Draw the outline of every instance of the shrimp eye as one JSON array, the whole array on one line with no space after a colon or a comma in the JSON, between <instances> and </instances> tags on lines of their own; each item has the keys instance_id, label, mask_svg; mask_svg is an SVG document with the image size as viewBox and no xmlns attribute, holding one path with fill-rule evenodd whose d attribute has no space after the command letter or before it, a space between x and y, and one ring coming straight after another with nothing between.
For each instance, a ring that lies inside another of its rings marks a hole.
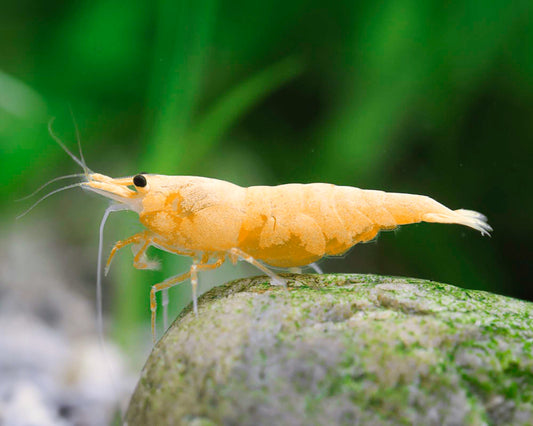
<instances>
[{"instance_id":1,"label":"shrimp eye","mask_svg":"<svg viewBox=\"0 0 533 426\"><path fill-rule=\"evenodd\" d=\"M133 181L134 185L137 187L145 187L147 184L146 178L141 174L137 174L139 175L134 176Z\"/></svg>"}]
</instances>

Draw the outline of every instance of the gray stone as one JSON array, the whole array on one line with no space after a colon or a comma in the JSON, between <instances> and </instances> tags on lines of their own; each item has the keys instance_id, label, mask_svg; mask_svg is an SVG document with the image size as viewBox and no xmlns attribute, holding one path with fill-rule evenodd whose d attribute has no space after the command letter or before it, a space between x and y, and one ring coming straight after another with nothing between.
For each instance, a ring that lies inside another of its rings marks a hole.
<instances>
[{"instance_id":1,"label":"gray stone","mask_svg":"<svg viewBox=\"0 0 533 426\"><path fill-rule=\"evenodd\" d=\"M355 425L405 424L434 425L533 424L533 304L481 291L473 291L424 280L366 275L287 275L288 289L270 286L266 277L238 280L212 290L200 298L198 318L189 309L182 313L154 349L144 369L127 414L128 425Z\"/></svg>"}]
</instances>

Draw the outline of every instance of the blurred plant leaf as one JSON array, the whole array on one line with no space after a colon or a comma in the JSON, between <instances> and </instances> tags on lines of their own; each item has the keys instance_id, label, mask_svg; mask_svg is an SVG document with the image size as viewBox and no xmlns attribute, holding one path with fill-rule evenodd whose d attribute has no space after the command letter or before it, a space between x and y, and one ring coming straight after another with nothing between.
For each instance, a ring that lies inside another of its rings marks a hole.
<instances>
[{"instance_id":1,"label":"blurred plant leaf","mask_svg":"<svg viewBox=\"0 0 533 426\"><path fill-rule=\"evenodd\" d=\"M199 100L206 61L213 31L216 0L185 0L178 3L168 0L160 0L155 52L153 62L153 72L150 91L149 109L157 112L152 125L152 133L146 154L142 161L143 167L158 173L175 173L186 164L188 146L184 137L191 124L193 114Z\"/></svg>"},{"instance_id":2,"label":"blurred plant leaf","mask_svg":"<svg viewBox=\"0 0 533 426\"><path fill-rule=\"evenodd\" d=\"M216 146L225 132L248 111L268 95L303 72L304 68L303 61L292 55L261 71L232 89L218 100L204 115L194 127L187 137L187 141L190 145L188 153L189 159L188 163L192 165Z\"/></svg>"},{"instance_id":3,"label":"blurred plant leaf","mask_svg":"<svg viewBox=\"0 0 533 426\"><path fill-rule=\"evenodd\" d=\"M46 119L47 105L42 96L30 86L18 79L0 70L0 167L5 175L9 177L8 181L4 183L4 191L0 197L1 201L8 195L12 196L23 186L23 181L30 179L30 171L40 168L50 159L46 151L38 149L42 140L40 136L46 132ZM15 194L15 198L21 194Z\"/></svg>"},{"instance_id":4,"label":"blurred plant leaf","mask_svg":"<svg viewBox=\"0 0 533 426\"><path fill-rule=\"evenodd\" d=\"M34 90L29 86L12 76L0 70L0 109L20 119L28 119L32 121L37 121L45 116L46 112L46 104L43 98Z\"/></svg>"},{"instance_id":5,"label":"blurred plant leaf","mask_svg":"<svg viewBox=\"0 0 533 426\"><path fill-rule=\"evenodd\" d=\"M373 3L366 7L364 13L357 17L356 33L353 38L351 65L356 71L349 81L338 110L320 138L325 147L326 154L320 163L325 173L333 172L333 178L343 182L356 180L365 184L377 181L387 168L389 161L408 148L409 144L399 144L398 131L421 104L427 105L425 112L431 122L453 125L453 120L460 116L472 93L484 83L506 40L514 34L508 22L516 21L525 10L520 7L510 8L507 2L500 0L492 2L490 7L475 0L449 5L434 3L420 3L413 0L400 0L385 4Z\"/></svg>"}]
</instances>

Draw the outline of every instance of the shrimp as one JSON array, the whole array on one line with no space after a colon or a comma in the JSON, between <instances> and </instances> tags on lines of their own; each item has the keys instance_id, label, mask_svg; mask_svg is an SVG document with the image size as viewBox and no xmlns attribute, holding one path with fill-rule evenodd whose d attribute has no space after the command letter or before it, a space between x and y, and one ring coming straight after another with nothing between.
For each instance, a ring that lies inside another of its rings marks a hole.
<instances>
[{"instance_id":1,"label":"shrimp","mask_svg":"<svg viewBox=\"0 0 533 426\"><path fill-rule=\"evenodd\" d=\"M86 181L75 185L96 193L115 202L106 210L100 228L99 252L101 253L103 226L111 211L128 210L135 211L146 229L115 244L110 253L105 266L106 275L115 253L130 244L134 250L133 266L138 269L154 269L158 263L147 259L146 252L150 246L178 255L192 257L192 264L189 270L152 286L150 292L151 328L154 342L156 338L156 293L190 279L193 293L193 311L198 314L197 298L198 272L218 268L228 259L234 263L241 259L253 265L269 276L273 285L285 285L285 281L267 267L296 268L309 265L326 256L342 255L356 244L372 240L382 230L391 230L401 225L423 222L458 224L472 228L487 236L492 229L483 214L469 210L451 210L428 196L400 193L394 193L321 183L242 187L226 181L211 178L191 176L172 176L142 173L127 177L114 178L91 171L61 144L63 148L84 168Z\"/></svg>"},{"instance_id":2,"label":"shrimp","mask_svg":"<svg viewBox=\"0 0 533 426\"><path fill-rule=\"evenodd\" d=\"M193 257L193 264L188 271L152 286L150 294L151 320L152 332L155 337L156 293L190 279L193 292L193 309L197 314L196 291L199 271L218 268L229 258L234 264L239 258L255 266L271 277L273 284L284 285L284 280L263 265L286 268L310 265L325 256L341 255L358 243L370 241L382 230L391 230L400 225L422 222L453 223L468 226L488 235L492 229L483 215L471 210L452 210L426 196L369 190L323 183L243 187L221 180L203 177L143 174L117 179L93 172L83 187L118 202L117 207L135 211L146 230L116 243L107 260L106 271L117 251L132 243L135 248L133 266L139 269L148 269L154 266L146 257L146 250L151 246L176 254Z\"/></svg>"}]
</instances>

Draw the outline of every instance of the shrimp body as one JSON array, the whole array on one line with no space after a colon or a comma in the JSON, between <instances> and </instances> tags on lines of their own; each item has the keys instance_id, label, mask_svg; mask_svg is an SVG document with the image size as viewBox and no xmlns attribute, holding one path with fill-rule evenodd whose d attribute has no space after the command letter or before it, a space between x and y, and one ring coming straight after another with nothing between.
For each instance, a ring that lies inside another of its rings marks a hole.
<instances>
[{"instance_id":1,"label":"shrimp body","mask_svg":"<svg viewBox=\"0 0 533 426\"><path fill-rule=\"evenodd\" d=\"M147 260L145 253L150 245L173 253L193 257L193 264L188 272L153 286L151 292L152 328L155 333L155 293L192 278L194 308L196 312L197 271L217 268L229 257L234 263L240 257L269 274L275 284L284 284L283 280L262 264L278 267L298 267L310 264L323 257L343 254L355 244L371 240L382 230L390 230L400 225L421 222L455 223L469 226L485 234L492 230L482 214L468 210L452 210L426 196L369 190L323 183L241 187L225 181L201 177L146 174L116 179L91 172L83 186L118 202L128 209L136 211L146 230L116 244L108 258L107 268L117 250L129 244L134 244L134 266L140 269L153 268L153 263Z\"/></svg>"},{"instance_id":2,"label":"shrimp body","mask_svg":"<svg viewBox=\"0 0 533 426\"><path fill-rule=\"evenodd\" d=\"M209 178L150 175L148 179L152 188L143 198L139 220L161 240L165 245L178 250L189 250L202 253L227 252L235 247L268 265L278 267L296 267L308 265L325 256L341 255L357 243L371 240L382 230L390 230L400 225L425 221L431 222L460 223L479 226L479 215L469 216L465 219L464 215L454 212L426 196L393 193L320 183L310 184L291 184L276 186L257 186L245 188L223 181Z\"/></svg>"}]
</instances>

